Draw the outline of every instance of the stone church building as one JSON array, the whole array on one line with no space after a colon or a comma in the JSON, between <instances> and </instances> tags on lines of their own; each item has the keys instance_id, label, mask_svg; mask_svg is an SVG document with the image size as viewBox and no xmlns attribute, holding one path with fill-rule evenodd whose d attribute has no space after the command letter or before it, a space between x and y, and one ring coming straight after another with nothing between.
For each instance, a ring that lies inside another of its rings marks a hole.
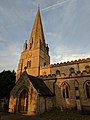
<instances>
[{"instance_id":1,"label":"stone church building","mask_svg":"<svg viewBox=\"0 0 90 120\"><path fill-rule=\"evenodd\" d=\"M16 77L16 83L14 87L11 92L11 95L9 105L9 112L23 113L32 115L45 112L55 107L61 109L74 109L81 110L85 108L86 109L90 109L90 60L89 58L85 59L81 59L69 62L60 63L54 64L50 64L49 48L45 41L44 33L40 14L40 10L38 7L38 9L35 20L32 30L29 42L25 41L24 46L23 52L21 52L21 54L18 66Z\"/></svg>"}]
</instances>

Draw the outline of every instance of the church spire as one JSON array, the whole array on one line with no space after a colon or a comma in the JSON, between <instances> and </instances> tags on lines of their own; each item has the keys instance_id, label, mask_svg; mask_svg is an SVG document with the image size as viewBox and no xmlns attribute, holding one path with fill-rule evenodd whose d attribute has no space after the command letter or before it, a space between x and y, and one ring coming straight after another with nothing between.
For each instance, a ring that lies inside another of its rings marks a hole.
<instances>
[{"instance_id":1,"label":"church spire","mask_svg":"<svg viewBox=\"0 0 90 120\"><path fill-rule=\"evenodd\" d=\"M40 74L41 69L40 71L41 67L40 69L41 66L45 66L50 64L49 47L48 46L45 42L44 34L42 24L40 13L40 9L38 6L38 9L34 23L30 38L28 45L27 46L27 42L24 43L24 49L22 53L21 54L21 55L18 66L17 75L17 80L21 74L21 72L23 72L25 67L27 67L27 73L31 75L38 76L40 76L41 72Z\"/></svg>"},{"instance_id":2,"label":"church spire","mask_svg":"<svg viewBox=\"0 0 90 120\"><path fill-rule=\"evenodd\" d=\"M42 24L40 12L40 8L38 5L38 10L36 16L33 27L30 38L28 45L28 49L30 50L31 49L40 47L40 42L44 45L45 45L45 41L43 29Z\"/></svg>"}]
</instances>

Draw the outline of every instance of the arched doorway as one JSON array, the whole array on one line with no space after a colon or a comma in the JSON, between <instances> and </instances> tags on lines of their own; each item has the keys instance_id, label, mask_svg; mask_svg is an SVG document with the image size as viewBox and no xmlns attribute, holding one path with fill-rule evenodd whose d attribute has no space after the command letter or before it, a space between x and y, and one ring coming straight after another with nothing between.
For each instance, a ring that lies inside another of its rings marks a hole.
<instances>
[{"instance_id":1,"label":"arched doorway","mask_svg":"<svg viewBox=\"0 0 90 120\"><path fill-rule=\"evenodd\" d=\"M25 88L21 93L19 97L19 112L22 113L27 113L28 107L28 93Z\"/></svg>"}]
</instances>

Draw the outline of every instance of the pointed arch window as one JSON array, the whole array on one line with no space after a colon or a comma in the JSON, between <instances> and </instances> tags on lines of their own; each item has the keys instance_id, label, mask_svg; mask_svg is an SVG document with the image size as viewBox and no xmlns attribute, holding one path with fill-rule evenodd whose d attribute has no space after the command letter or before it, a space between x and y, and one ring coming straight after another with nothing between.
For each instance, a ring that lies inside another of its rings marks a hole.
<instances>
[{"instance_id":1,"label":"pointed arch window","mask_svg":"<svg viewBox=\"0 0 90 120\"><path fill-rule=\"evenodd\" d=\"M63 98L69 98L69 85L67 83L63 83L61 86L62 94Z\"/></svg>"},{"instance_id":2,"label":"pointed arch window","mask_svg":"<svg viewBox=\"0 0 90 120\"><path fill-rule=\"evenodd\" d=\"M69 89L67 85L66 88L66 98L69 98Z\"/></svg>"},{"instance_id":3,"label":"pointed arch window","mask_svg":"<svg viewBox=\"0 0 90 120\"><path fill-rule=\"evenodd\" d=\"M90 81L87 81L85 84L85 89L87 97L88 98L90 98Z\"/></svg>"},{"instance_id":4,"label":"pointed arch window","mask_svg":"<svg viewBox=\"0 0 90 120\"><path fill-rule=\"evenodd\" d=\"M31 60L29 61L27 61L27 68L30 68L31 66Z\"/></svg>"}]
</instances>

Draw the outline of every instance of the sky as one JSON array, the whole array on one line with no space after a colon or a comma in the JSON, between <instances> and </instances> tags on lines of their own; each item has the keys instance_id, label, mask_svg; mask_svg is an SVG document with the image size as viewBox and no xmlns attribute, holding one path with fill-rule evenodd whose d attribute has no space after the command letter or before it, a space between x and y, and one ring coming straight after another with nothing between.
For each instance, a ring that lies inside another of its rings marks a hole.
<instances>
[{"instance_id":1,"label":"sky","mask_svg":"<svg viewBox=\"0 0 90 120\"><path fill-rule=\"evenodd\" d=\"M51 63L51 64L56 63L64 62L74 60L86 58L90 58L90 0L0 0L0 72L4 70L17 70L18 63L20 58L20 54L23 50L23 45L25 40L29 40L31 32L35 18L38 7L38 4L40 4L40 8L42 21L45 37L46 42L49 46L50 51Z\"/></svg>"}]
</instances>

